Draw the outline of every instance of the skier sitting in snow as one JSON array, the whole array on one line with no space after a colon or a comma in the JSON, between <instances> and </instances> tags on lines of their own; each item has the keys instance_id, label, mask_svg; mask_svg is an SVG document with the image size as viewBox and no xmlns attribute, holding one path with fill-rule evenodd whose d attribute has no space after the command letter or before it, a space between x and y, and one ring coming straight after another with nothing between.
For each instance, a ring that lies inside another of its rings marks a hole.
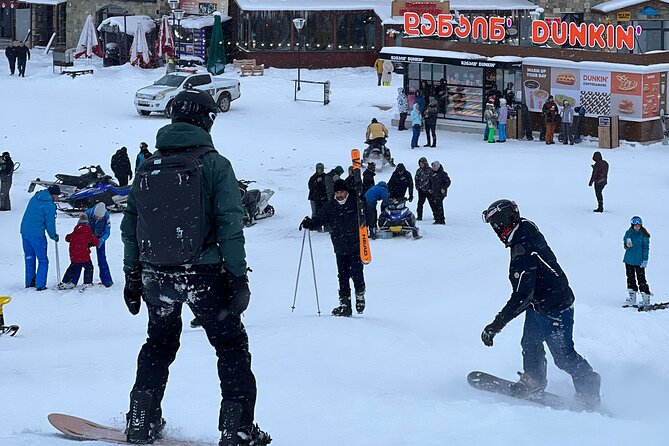
<instances>
[{"instance_id":1,"label":"skier sitting in snow","mask_svg":"<svg viewBox=\"0 0 669 446\"><path fill-rule=\"evenodd\" d=\"M305 217L299 226L299 230L306 229L310 230L325 225L329 225L331 238L336 256L339 282L339 306L333 309L332 314L336 316L350 317L352 313L351 302L351 290L349 280L352 279L354 284L356 300L356 310L360 315L365 309L365 285L362 262L360 256L360 246L357 205L356 200L358 199L354 191L348 191L344 180L340 179L335 182L334 188L335 192L335 200L326 203L313 219L309 217Z\"/></svg>"},{"instance_id":2,"label":"skier sitting in snow","mask_svg":"<svg viewBox=\"0 0 669 446\"><path fill-rule=\"evenodd\" d=\"M490 224L504 245L510 249L511 257L509 275L513 290L509 300L492 322L484 328L480 338L486 346L492 346L494 337L514 318L525 312L524 328L521 342L524 372L520 373L520 380L512 386L512 390L522 397L544 390L547 384L547 374L544 341L548 346L556 365L571 375L576 391L576 399L587 410L597 409L600 402L600 377L592 368L588 362L575 351L572 337L574 318L574 296L565 274L544 237L533 222L521 218L516 203L508 200L497 200L483 212L483 220Z\"/></svg>"},{"instance_id":3,"label":"skier sitting in snow","mask_svg":"<svg viewBox=\"0 0 669 446\"><path fill-rule=\"evenodd\" d=\"M66 235L65 240L70 243L69 248L70 264L65 272L61 284L57 287L60 289L69 289L73 288L77 285L82 268L84 272L84 287L92 285L94 267L91 261L90 254L90 246L100 246L100 240L94 236L89 224L88 216L84 213L79 216L79 219L72 233Z\"/></svg>"}]
</instances>

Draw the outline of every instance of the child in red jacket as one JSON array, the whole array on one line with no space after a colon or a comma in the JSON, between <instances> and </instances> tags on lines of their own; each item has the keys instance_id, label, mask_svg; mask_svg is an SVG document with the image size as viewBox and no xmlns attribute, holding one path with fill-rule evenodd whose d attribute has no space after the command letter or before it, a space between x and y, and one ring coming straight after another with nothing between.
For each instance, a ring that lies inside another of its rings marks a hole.
<instances>
[{"instance_id":1,"label":"child in red jacket","mask_svg":"<svg viewBox=\"0 0 669 446\"><path fill-rule=\"evenodd\" d=\"M65 273L62 282L59 286L60 289L70 289L76 287L82 268L84 271L84 285L88 285L92 284L93 276L93 265L90 258L90 246L99 246L99 239L94 236L92 230L88 224L88 218L85 214L81 214L77 224L72 233L67 235L65 239L70 243L69 250L70 259L71 263Z\"/></svg>"}]
</instances>

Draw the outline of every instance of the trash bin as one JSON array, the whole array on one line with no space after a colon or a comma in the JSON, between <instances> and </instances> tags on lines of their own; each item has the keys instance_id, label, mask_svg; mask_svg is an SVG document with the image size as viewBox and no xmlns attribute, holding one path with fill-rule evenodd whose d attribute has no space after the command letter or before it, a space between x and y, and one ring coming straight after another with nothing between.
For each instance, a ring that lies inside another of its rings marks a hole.
<instances>
[{"instance_id":1,"label":"trash bin","mask_svg":"<svg viewBox=\"0 0 669 446\"><path fill-rule=\"evenodd\" d=\"M103 61L103 66L106 67L112 66L116 66L120 65L120 52L117 43L107 43L105 46L105 51Z\"/></svg>"},{"instance_id":2,"label":"trash bin","mask_svg":"<svg viewBox=\"0 0 669 446\"><path fill-rule=\"evenodd\" d=\"M509 109L508 115L507 126L507 139L522 139L524 135L524 124L523 120L522 113L520 113L520 106L516 106L516 107Z\"/></svg>"},{"instance_id":3,"label":"trash bin","mask_svg":"<svg viewBox=\"0 0 669 446\"><path fill-rule=\"evenodd\" d=\"M599 148L606 148L610 149L619 147L618 117L617 115L612 115L610 116L599 116L598 133Z\"/></svg>"}]
</instances>

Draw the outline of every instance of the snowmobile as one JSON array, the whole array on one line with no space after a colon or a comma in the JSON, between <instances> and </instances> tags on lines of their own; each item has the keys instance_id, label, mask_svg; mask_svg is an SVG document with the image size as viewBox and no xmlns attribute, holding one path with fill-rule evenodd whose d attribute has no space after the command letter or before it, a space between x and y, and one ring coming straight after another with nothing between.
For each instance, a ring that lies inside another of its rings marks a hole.
<instances>
[{"instance_id":1,"label":"snowmobile","mask_svg":"<svg viewBox=\"0 0 669 446\"><path fill-rule=\"evenodd\" d=\"M244 208L244 215L243 222L246 227L254 225L258 220L270 217L274 215L275 209L269 204L269 200L275 192L267 188L262 190L256 189L249 189L249 185L256 182L248 180L238 180L241 197Z\"/></svg>"},{"instance_id":2,"label":"snowmobile","mask_svg":"<svg viewBox=\"0 0 669 446\"><path fill-rule=\"evenodd\" d=\"M91 187L106 179L111 180L111 177L107 176L100 166L91 166L80 167L79 171L85 171L80 175L56 174L56 181L44 181L38 178L31 182L27 192L32 193L37 185L46 188L54 184L59 186L63 195L67 196L81 189Z\"/></svg>"},{"instance_id":3,"label":"snowmobile","mask_svg":"<svg viewBox=\"0 0 669 446\"><path fill-rule=\"evenodd\" d=\"M384 140L383 144L369 141L364 142L369 145L363 152L363 159L362 163L364 167L368 166L369 162L374 162L376 166L376 171L380 172L387 163L394 167L394 159L389 156L390 152L387 148Z\"/></svg>"},{"instance_id":4,"label":"snowmobile","mask_svg":"<svg viewBox=\"0 0 669 446\"><path fill-rule=\"evenodd\" d=\"M406 198L398 200L391 200L391 204L386 207L378 219L378 228L376 231L377 238L392 238L400 235L417 239L422 238L416 225L416 218L406 205Z\"/></svg>"},{"instance_id":5,"label":"snowmobile","mask_svg":"<svg viewBox=\"0 0 669 446\"><path fill-rule=\"evenodd\" d=\"M125 208L128 194L132 185L122 186L118 186L108 176L91 187L85 188L64 197L59 197L57 204L59 210L70 215L75 215L93 207L99 202L104 203L110 212L122 212ZM66 205L61 205L62 202Z\"/></svg>"}]
</instances>

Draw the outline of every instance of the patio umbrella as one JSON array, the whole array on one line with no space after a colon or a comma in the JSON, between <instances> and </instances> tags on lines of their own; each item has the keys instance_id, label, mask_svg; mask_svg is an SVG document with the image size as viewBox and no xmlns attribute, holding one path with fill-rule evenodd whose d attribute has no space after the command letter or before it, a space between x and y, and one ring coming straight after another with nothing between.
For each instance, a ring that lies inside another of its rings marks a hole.
<instances>
[{"instance_id":1,"label":"patio umbrella","mask_svg":"<svg viewBox=\"0 0 669 446\"><path fill-rule=\"evenodd\" d=\"M83 56L91 58L93 54L97 55L99 57L103 57L103 51L98 39L92 16L88 15L83 27L75 52L74 57L79 58Z\"/></svg>"},{"instance_id":2,"label":"patio umbrella","mask_svg":"<svg viewBox=\"0 0 669 446\"><path fill-rule=\"evenodd\" d=\"M164 16L161 21L161 25L159 31L158 38L156 44L156 54L158 58L162 58L165 54L170 57L174 57L174 42L171 28L169 24L169 20L167 16Z\"/></svg>"},{"instance_id":3,"label":"patio umbrella","mask_svg":"<svg viewBox=\"0 0 669 446\"><path fill-rule=\"evenodd\" d=\"M214 22L208 53L208 61L207 63L208 71L214 75L217 75L223 73L225 69L226 60L225 47L221 22L221 12L214 12Z\"/></svg>"},{"instance_id":4,"label":"patio umbrella","mask_svg":"<svg viewBox=\"0 0 669 446\"><path fill-rule=\"evenodd\" d=\"M131 65L135 66L138 62L141 67L148 67L151 55L146 38L146 35L144 29L143 20L137 21L137 25L130 51L130 57Z\"/></svg>"}]
</instances>

